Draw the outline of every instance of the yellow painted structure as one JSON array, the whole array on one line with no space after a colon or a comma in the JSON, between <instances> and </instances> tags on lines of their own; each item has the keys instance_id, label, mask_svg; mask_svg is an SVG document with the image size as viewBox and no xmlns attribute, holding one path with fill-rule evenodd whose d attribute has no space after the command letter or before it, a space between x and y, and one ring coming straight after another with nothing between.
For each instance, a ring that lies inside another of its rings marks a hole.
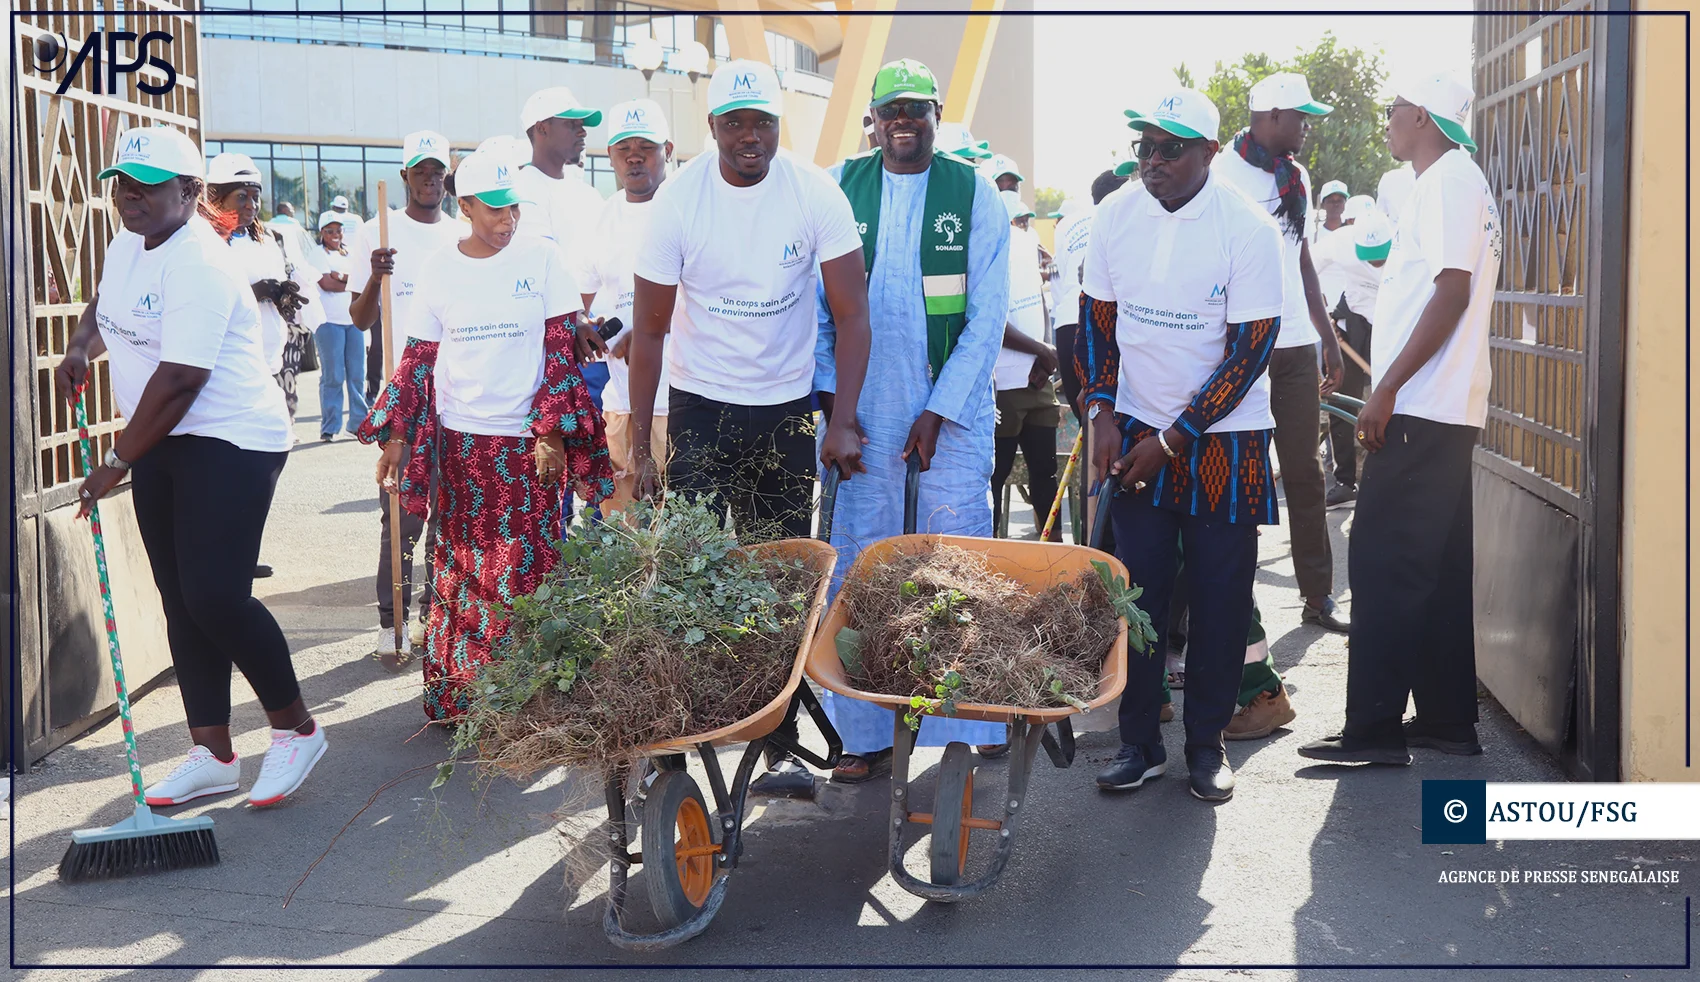
<instances>
[{"instance_id":1,"label":"yellow painted structure","mask_svg":"<svg viewBox=\"0 0 1700 982\"><path fill-rule=\"evenodd\" d=\"M840 2L859 11L880 11L875 15L840 18L848 21L834 84L814 157L816 165L827 167L857 152L863 134L862 121L875 75L878 71L891 29L896 0L846 0Z\"/></svg>"},{"instance_id":2,"label":"yellow painted structure","mask_svg":"<svg viewBox=\"0 0 1700 982\"><path fill-rule=\"evenodd\" d=\"M943 115L944 120L961 123L971 128L975 111L994 46L1005 0L973 0L970 14L966 17L963 37L946 93Z\"/></svg>"}]
</instances>

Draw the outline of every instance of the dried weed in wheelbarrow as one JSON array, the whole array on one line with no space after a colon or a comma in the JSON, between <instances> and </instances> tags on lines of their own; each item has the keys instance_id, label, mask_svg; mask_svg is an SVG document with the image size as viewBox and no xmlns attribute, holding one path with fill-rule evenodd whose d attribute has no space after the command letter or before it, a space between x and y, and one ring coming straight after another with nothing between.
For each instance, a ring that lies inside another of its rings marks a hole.
<instances>
[{"instance_id":1,"label":"dried weed in wheelbarrow","mask_svg":"<svg viewBox=\"0 0 1700 982\"><path fill-rule=\"evenodd\" d=\"M630 765L645 745L718 728L751 716L785 690L820 578L799 562L754 558L742 552L703 502L673 498L660 508L639 502L619 520L576 526L559 546L561 561L532 594L513 601L508 638L497 659L481 667L469 689L467 713L456 729L455 754L475 751L480 765L516 778L561 765L593 768L610 775Z\"/></svg>"},{"instance_id":2,"label":"dried weed in wheelbarrow","mask_svg":"<svg viewBox=\"0 0 1700 982\"><path fill-rule=\"evenodd\" d=\"M1130 648L1143 652L1155 637L1148 618L1133 602L1142 592L1113 576L1106 563L1093 562L1093 570L1034 593L995 570L985 554L946 544L927 552L897 556L880 565L852 573L843 588L849 623L836 640L850 678L864 691L911 696L910 726L917 728L925 714L949 715L960 702L1036 708L1063 705L1083 708L1097 692L1104 659L1116 637L1119 617L1128 618Z\"/></svg>"}]
</instances>

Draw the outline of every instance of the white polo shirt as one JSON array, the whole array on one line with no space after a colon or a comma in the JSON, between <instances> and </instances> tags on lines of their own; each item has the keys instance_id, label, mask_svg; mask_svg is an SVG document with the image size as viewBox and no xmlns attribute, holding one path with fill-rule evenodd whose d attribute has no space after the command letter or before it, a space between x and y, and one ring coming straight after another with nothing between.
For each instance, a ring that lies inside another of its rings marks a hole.
<instances>
[{"instance_id":1,"label":"white polo shirt","mask_svg":"<svg viewBox=\"0 0 1700 982\"><path fill-rule=\"evenodd\" d=\"M1276 220L1282 238L1283 306L1281 329L1275 343L1276 348L1288 348L1319 343L1320 339L1311 321L1300 268L1300 252L1304 236L1289 233L1284 220ZM1248 198L1272 215L1281 204L1274 175L1245 161L1230 145L1218 153L1212 165L1213 173L1220 175ZM1308 171L1295 161L1307 203L1312 195ZM1314 206L1307 206L1308 213Z\"/></svg>"},{"instance_id":2,"label":"white polo shirt","mask_svg":"<svg viewBox=\"0 0 1700 982\"><path fill-rule=\"evenodd\" d=\"M198 215L153 250L146 249L143 237L122 229L107 247L101 273L95 317L109 356L113 393L123 416L132 418L146 386L162 361L210 370L208 380L170 435L195 435L223 440L247 451L287 452L295 443L282 389L275 382L264 346L259 308L246 275L231 247Z\"/></svg>"},{"instance_id":3,"label":"white polo shirt","mask_svg":"<svg viewBox=\"0 0 1700 982\"><path fill-rule=\"evenodd\" d=\"M580 289L552 244L534 236L517 236L495 256L477 259L464 255L458 247L444 248L425 261L410 309L409 336L440 343L434 373L437 408L445 427L464 433L503 436L529 436L526 420L544 377L545 321L581 309Z\"/></svg>"},{"instance_id":4,"label":"white polo shirt","mask_svg":"<svg viewBox=\"0 0 1700 982\"><path fill-rule=\"evenodd\" d=\"M1043 283L1038 264L1038 250L1041 243L1036 233L1030 230L1023 230L1011 225L1009 248L1009 297L1006 321L1022 334L1037 341L1043 341L1045 324L1043 301ZM995 364L994 379L996 391L1027 388L1036 356L1002 346Z\"/></svg>"},{"instance_id":5,"label":"white polo shirt","mask_svg":"<svg viewBox=\"0 0 1700 982\"><path fill-rule=\"evenodd\" d=\"M470 233L470 226L443 213L435 223L421 223L408 216L404 208L391 208L388 231L390 247L394 249L391 295L395 306L392 312L392 337L387 340L398 364L405 348L412 301L423 265L435 252L453 246ZM371 279L370 255L379 245L379 222L375 219L361 225L354 233L348 246L351 262L348 294L350 298L366 289Z\"/></svg>"},{"instance_id":6,"label":"white polo shirt","mask_svg":"<svg viewBox=\"0 0 1700 982\"><path fill-rule=\"evenodd\" d=\"M352 323L350 311L352 293L346 288L341 291L327 291L320 288L319 293L324 324L348 325ZM356 254L348 251L334 252L319 246L314 246L317 254L314 258L320 273L336 273L349 276L351 283L356 263ZM369 253L366 259L368 279L370 272Z\"/></svg>"},{"instance_id":7,"label":"white polo shirt","mask_svg":"<svg viewBox=\"0 0 1700 982\"><path fill-rule=\"evenodd\" d=\"M733 187L721 174L717 152L700 153L663 184L649 206L654 210L649 239L640 250L634 274L656 284L678 285L685 296L685 317L673 329L671 386L716 401L748 406L779 405L809 396L815 368L817 264L860 252L862 244L850 202L825 171L781 149L763 180L750 187Z\"/></svg>"},{"instance_id":8,"label":"white polo shirt","mask_svg":"<svg viewBox=\"0 0 1700 982\"><path fill-rule=\"evenodd\" d=\"M569 270L579 270L587 258L585 247L605 203L600 194L580 177L582 171L573 167L563 167L563 178L552 178L528 163L517 172L516 186L529 203L521 205L517 233L534 235L553 242L561 249Z\"/></svg>"},{"instance_id":9,"label":"white polo shirt","mask_svg":"<svg viewBox=\"0 0 1700 982\"><path fill-rule=\"evenodd\" d=\"M1060 220L1054 231L1054 243L1057 249L1055 259L1058 272L1051 282L1054 298L1052 323L1054 327L1078 323L1082 275L1093 222L1094 208L1086 207Z\"/></svg>"},{"instance_id":10,"label":"white polo shirt","mask_svg":"<svg viewBox=\"0 0 1700 982\"><path fill-rule=\"evenodd\" d=\"M1434 291L1435 278L1445 269L1458 269L1471 273L1469 304L1457 327L1435 355L1398 390L1394 412L1444 423L1477 427L1484 426L1492 375L1489 354L1489 326L1502 249L1502 224L1484 175L1467 154L1455 147L1419 176L1398 220L1375 307L1372 347L1372 384L1379 387L1386 372L1403 349Z\"/></svg>"},{"instance_id":11,"label":"white polo shirt","mask_svg":"<svg viewBox=\"0 0 1700 982\"><path fill-rule=\"evenodd\" d=\"M633 329L634 269L639 249L648 236L653 213L653 201L631 203L622 190L607 201L595 226L591 229L583 256L584 264L576 273L582 292L596 295L589 311L593 316L620 319L625 327L609 341L610 347ZM606 361L610 379L602 392L603 412L627 413L631 412L628 362L609 355ZM655 401L654 416L667 416L668 403L663 390ZM661 380L664 386L669 376L670 365L664 338ZM676 304L676 312L682 310L682 296Z\"/></svg>"},{"instance_id":12,"label":"white polo shirt","mask_svg":"<svg viewBox=\"0 0 1700 982\"><path fill-rule=\"evenodd\" d=\"M1272 218L1212 172L1197 195L1172 214L1141 185L1130 184L1098 205L1086 259L1083 292L1093 299L1116 303L1120 374L1115 410L1157 427L1169 427L1187 408L1225 358L1228 325L1281 315L1283 309L1281 236ZM1207 429L1211 432L1272 429L1267 373L1260 374L1238 406Z\"/></svg>"}]
</instances>

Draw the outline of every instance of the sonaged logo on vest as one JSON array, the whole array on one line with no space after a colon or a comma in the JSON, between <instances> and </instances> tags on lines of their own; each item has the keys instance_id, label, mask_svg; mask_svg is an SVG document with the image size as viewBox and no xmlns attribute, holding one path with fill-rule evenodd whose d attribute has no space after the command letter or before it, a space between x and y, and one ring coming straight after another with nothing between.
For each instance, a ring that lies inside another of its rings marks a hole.
<instances>
[{"instance_id":1,"label":"sonaged logo on vest","mask_svg":"<svg viewBox=\"0 0 1700 982\"><path fill-rule=\"evenodd\" d=\"M964 247L954 244L955 236L961 232L963 228L962 220L953 212L946 212L938 215L934 224L934 233L945 235L947 245L934 247L940 251L958 251Z\"/></svg>"}]
</instances>

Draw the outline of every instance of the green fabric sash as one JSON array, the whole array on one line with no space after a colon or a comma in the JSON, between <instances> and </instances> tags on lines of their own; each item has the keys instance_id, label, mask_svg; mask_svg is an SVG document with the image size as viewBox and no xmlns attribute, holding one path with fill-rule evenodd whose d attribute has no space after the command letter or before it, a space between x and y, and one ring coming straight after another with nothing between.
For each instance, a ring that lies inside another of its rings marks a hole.
<instances>
[{"instance_id":1,"label":"green fabric sash","mask_svg":"<svg viewBox=\"0 0 1700 982\"><path fill-rule=\"evenodd\" d=\"M920 258L927 323L930 379L937 380L965 325L968 259L967 248L976 181L982 180L968 162L936 150L929 171L923 211ZM884 172L880 150L876 149L847 159L839 182L852 206L862 238L865 270L871 274L875 260Z\"/></svg>"}]
</instances>

